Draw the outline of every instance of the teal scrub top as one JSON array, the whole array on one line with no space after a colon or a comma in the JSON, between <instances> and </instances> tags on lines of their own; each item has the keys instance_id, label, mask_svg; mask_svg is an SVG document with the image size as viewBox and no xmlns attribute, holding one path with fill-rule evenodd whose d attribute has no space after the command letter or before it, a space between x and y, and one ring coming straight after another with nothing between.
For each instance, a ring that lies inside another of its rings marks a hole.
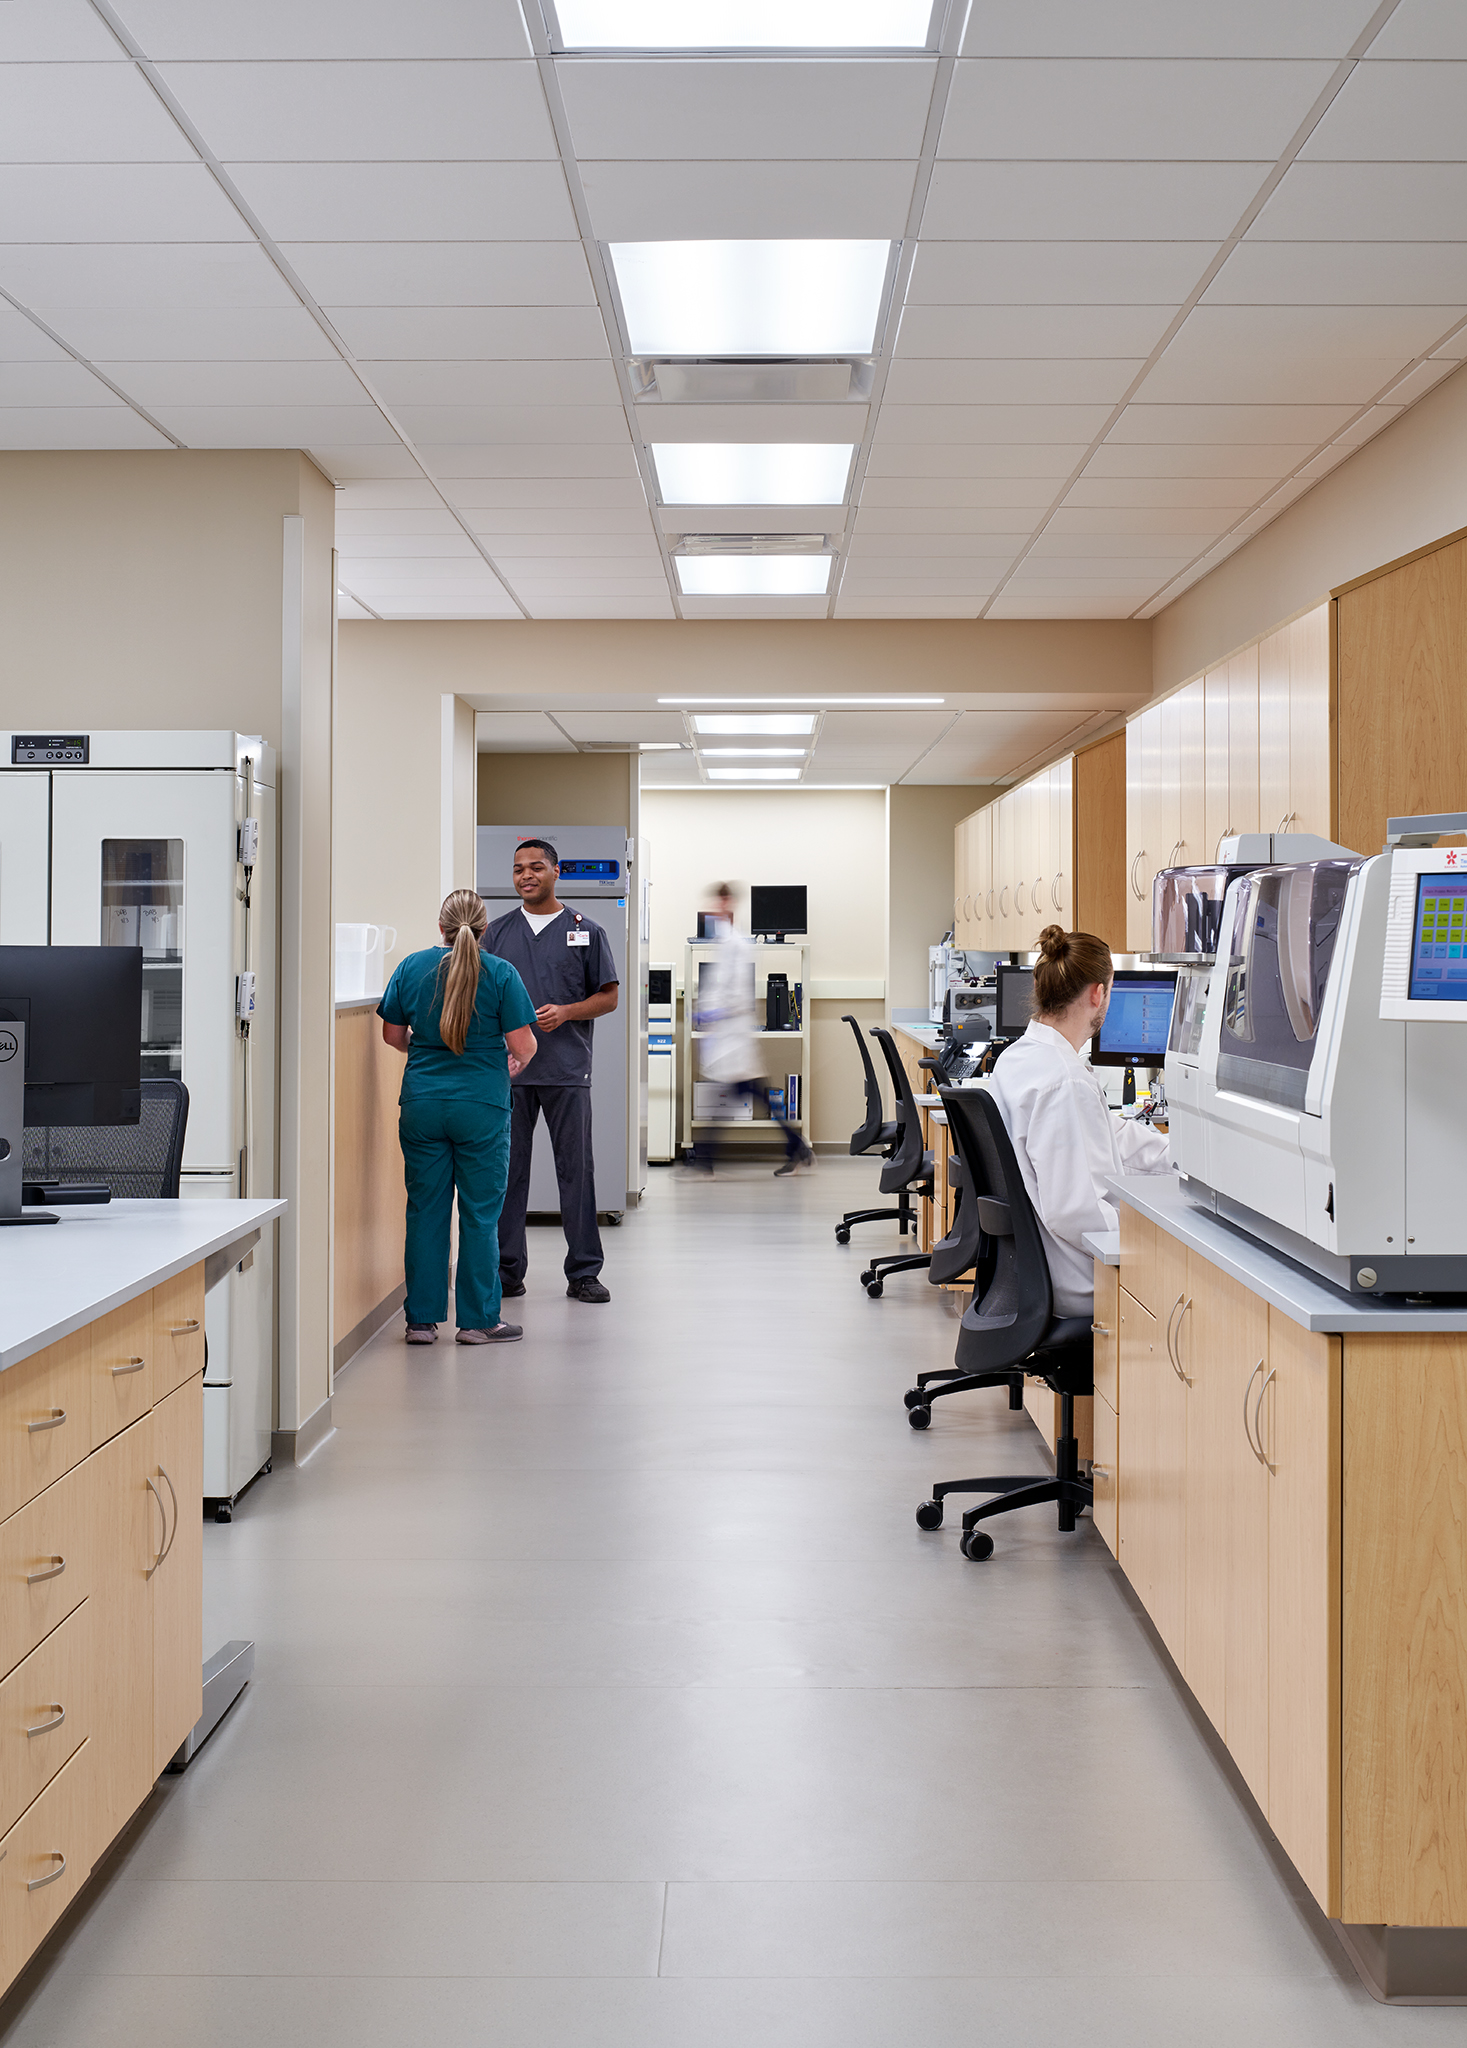
<instances>
[{"instance_id":1,"label":"teal scrub top","mask_svg":"<svg viewBox=\"0 0 1467 2048\"><path fill-rule=\"evenodd\" d=\"M412 1034L399 1102L469 1099L508 1110L510 1099L505 1034L534 1023L534 1008L520 976L507 961L482 953L477 998L463 1053L456 1055L444 1044L439 1032L443 978L439 973L449 949L440 945L412 953L396 966L377 1011L387 1023L411 1026Z\"/></svg>"}]
</instances>

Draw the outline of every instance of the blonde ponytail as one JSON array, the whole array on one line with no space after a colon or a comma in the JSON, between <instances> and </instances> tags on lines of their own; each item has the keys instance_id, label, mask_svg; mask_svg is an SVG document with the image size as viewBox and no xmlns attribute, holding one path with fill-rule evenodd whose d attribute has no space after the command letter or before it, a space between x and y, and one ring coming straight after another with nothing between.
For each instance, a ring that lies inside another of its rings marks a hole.
<instances>
[{"instance_id":1,"label":"blonde ponytail","mask_svg":"<svg viewBox=\"0 0 1467 2048\"><path fill-rule=\"evenodd\" d=\"M450 893L440 909L439 926L449 947L439 1029L443 1043L456 1055L462 1055L475 1009L482 958L479 943L488 925L487 911L481 898L474 890L462 889Z\"/></svg>"}]
</instances>

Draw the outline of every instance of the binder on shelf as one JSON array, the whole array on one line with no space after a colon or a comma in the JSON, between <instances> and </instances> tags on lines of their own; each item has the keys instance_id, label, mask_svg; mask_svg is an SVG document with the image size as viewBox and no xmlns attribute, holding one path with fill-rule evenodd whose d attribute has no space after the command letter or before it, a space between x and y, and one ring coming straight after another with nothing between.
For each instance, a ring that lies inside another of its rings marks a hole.
<instances>
[{"instance_id":1,"label":"binder on shelf","mask_svg":"<svg viewBox=\"0 0 1467 2048\"><path fill-rule=\"evenodd\" d=\"M800 1096L800 1088L801 1076L797 1073L792 1073L787 1076L784 1099L787 1106L786 1113L788 1121L798 1121L802 1114L802 1106Z\"/></svg>"},{"instance_id":2,"label":"binder on shelf","mask_svg":"<svg viewBox=\"0 0 1467 2048\"><path fill-rule=\"evenodd\" d=\"M803 1030L803 983L795 982L790 993L790 1006L791 1028L798 1030Z\"/></svg>"}]
</instances>

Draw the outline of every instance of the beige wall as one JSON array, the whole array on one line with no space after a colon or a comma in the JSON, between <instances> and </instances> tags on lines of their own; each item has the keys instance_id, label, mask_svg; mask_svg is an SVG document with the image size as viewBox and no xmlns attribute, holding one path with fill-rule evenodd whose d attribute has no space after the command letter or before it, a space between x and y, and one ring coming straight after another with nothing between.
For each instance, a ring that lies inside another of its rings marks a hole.
<instances>
[{"instance_id":1,"label":"beige wall","mask_svg":"<svg viewBox=\"0 0 1467 2048\"><path fill-rule=\"evenodd\" d=\"M1164 691L1321 601L1337 586L1467 525L1467 371L1466 367L1448 378L1289 508L1234 555L1154 619L1153 683Z\"/></svg>"},{"instance_id":2,"label":"beige wall","mask_svg":"<svg viewBox=\"0 0 1467 2048\"><path fill-rule=\"evenodd\" d=\"M637 758L627 754L582 754L481 753L477 759L478 815L481 824L515 825L554 824L618 827L632 829L630 790Z\"/></svg>"},{"instance_id":3,"label":"beige wall","mask_svg":"<svg viewBox=\"0 0 1467 2048\"><path fill-rule=\"evenodd\" d=\"M888 791L890 860L887 995L889 1009L925 1006L928 999L928 948L940 942L953 923L954 829L960 821L996 798L1001 792L996 786L894 786Z\"/></svg>"}]
</instances>

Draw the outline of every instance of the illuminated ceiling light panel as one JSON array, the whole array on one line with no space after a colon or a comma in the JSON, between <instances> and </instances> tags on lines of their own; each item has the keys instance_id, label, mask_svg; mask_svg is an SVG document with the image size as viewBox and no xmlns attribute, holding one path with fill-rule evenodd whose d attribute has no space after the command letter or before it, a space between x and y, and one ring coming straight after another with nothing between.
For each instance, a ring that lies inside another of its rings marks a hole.
<instances>
[{"instance_id":1,"label":"illuminated ceiling light panel","mask_svg":"<svg viewBox=\"0 0 1467 2048\"><path fill-rule=\"evenodd\" d=\"M746 747L716 746L699 749L703 757L768 759L781 758L804 759L809 749L801 747Z\"/></svg>"},{"instance_id":2,"label":"illuminated ceiling light panel","mask_svg":"<svg viewBox=\"0 0 1467 2048\"><path fill-rule=\"evenodd\" d=\"M768 714L749 716L723 715L697 715L693 721L695 732L701 736L742 736L753 735L786 736L809 735L814 729L816 721L812 714Z\"/></svg>"},{"instance_id":3,"label":"illuminated ceiling light panel","mask_svg":"<svg viewBox=\"0 0 1467 2048\"><path fill-rule=\"evenodd\" d=\"M845 443L655 443L650 445L661 501L667 505L836 505L844 502L855 444Z\"/></svg>"},{"instance_id":4,"label":"illuminated ceiling light panel","mask_svg":"<svg viewBox=\"0 0 1467 2048\"><path fill-rule=\"evenodd\" d=\"M713 357L863 355L873 351L891 247L889 240L714 240L614 243L609 247L633 355Z\"/></svg>"},{"instance_id":5,"label":"illuminated ceiling light panel","mask_svg":"<svg viewBox=\"0 0 1467 2048\"><path fill-rule=\"evenodd\" d=\"M757 768L731 769L710 769L706 771L709 780L727 780L745 782L752 780L797 780L801 771L794 768Z\"/></svg>"},{"instance_id":6,"label":"illuminated ceiling light panel","mask_svg":"<svg viewBox=\"0 0 1467 2048\"><path fill-rule=\"evenodd\" d=\"M833 557L827 556L757 557L739 556L675 557L681 593L691 596L818 596L827 592Z\"/></svg>"},{"instance_id":7,"label":"illuminated ceiling light panel","mask_svg":"<svg viewBox=\"0 0 1467 2048\"><path fill-rule=\"evenodd\" d=\"M816 704L823 707L836 706L881 707L936 706L945 705L945 698L931 695L832 695L808 696L792 693L775 696L761 696L659 697L656 701L660 705L685 707L723 705L754 706L768 704Z\"/></svg>"},{"instance_id":8,"label":"illuminated ceiling light panel","mask_svg":"<svg viewBox=\"0 0 1467 2048\"><path fill-rule=\"evenodd\" d=\"M705 0L695 9L684 0L555 0L562 42L566 48L700 49L857 48L921 49L928 43L932 0Z\"/></svg>"}]
</instances>

